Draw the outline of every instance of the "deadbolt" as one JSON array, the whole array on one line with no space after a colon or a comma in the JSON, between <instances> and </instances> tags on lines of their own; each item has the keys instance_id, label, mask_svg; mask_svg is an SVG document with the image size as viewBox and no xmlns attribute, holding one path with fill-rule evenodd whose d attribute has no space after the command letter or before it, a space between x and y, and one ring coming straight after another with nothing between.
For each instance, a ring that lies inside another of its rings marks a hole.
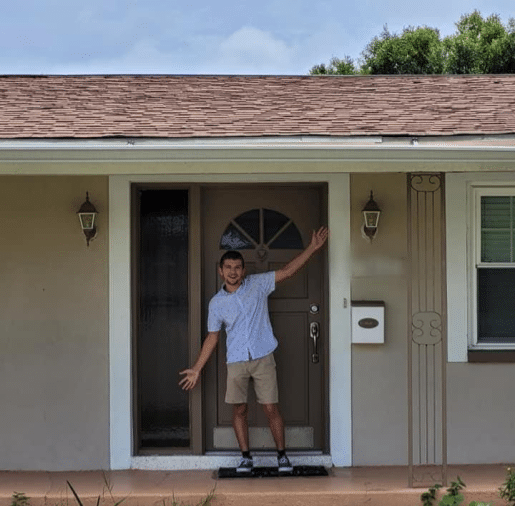
<instances>
[{"instance_id":1,"label":"deadbolt","mask_svg":"<svg viewBox=\"0 0 515 506\"><path fill-rule=\"evenodd\" d=\"M319 313L320 307L319 305L315 303L311 303L310 306L310 314L312 314L314 315Z\"/></svg>"}]
</instances>

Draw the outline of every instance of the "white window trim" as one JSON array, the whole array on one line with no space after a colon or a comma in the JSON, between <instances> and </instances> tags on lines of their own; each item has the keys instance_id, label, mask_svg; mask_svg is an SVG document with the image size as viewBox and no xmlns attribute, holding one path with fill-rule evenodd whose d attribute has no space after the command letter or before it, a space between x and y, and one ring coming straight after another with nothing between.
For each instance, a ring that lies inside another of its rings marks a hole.
<instances>
[{"instance_id":1,"label":"white window trim","mask_svg":"<svg viewBox=\"0 0 515 506\"><path fill-rule=\"evenodd\" d=\"M476 287L475 275L477 243L480 239L478 232L478 210L476 200L478 196L490 194L495 195L515 193L515 175L511 173L483 172L485 173L450 173L446 175L446 231L448 323L448 362L468 362L467 349L485 350L506 349L515 349L515 345L495 344L477 344L476 333L475 299Z\"/></svg>"},{"instance_id":2,"label":"white window trim","mask_svg":"<svg viewBox=\"0 0 515 506\"><path fill-rule=\"evenodd\" d=\"M469 259L467 260L469 275L469 285L470 289L468 295L470 309L469 326L469 340L468 344L470 349L487 350L515 350L515 343L511 344L499 343L478 343L477 328L477 266L481 264L481 197L486 196L515 196L515 181L509 186L504 184L486 185L482 183L471 183L469 187L471 207L470 226L471 243ZM508 265L505 263L486 263L491 267L515 268L515 263Z\"/></svg>"}]
</instances>

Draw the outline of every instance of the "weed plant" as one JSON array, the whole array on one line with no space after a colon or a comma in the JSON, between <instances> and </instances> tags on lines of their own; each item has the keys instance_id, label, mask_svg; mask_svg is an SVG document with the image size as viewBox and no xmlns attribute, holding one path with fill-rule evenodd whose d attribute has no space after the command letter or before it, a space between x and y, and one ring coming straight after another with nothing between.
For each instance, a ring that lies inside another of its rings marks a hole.
<instances>
[{"instance_id":1,"label":"weed plant","mask_svg":"<svg viewBox=\"0 0 515 506\"><path fill-rule=\"evenodd\" d=\"M507 472L506 479L502 486L499 490L500 497L507 501L510 506L515 506L515 471L511 468L507 468Z\"/></svg>"},{"instance_id":2,"label":"weed plant","mask_svg":"<svg viewBox=\"0 0 515 506\"><path fill-rule=\"evenodd\" d=\"M459 506L463 503L464 499L462 491L466 486L462 479L458 476L456 481L451 482L451 486L447 489L446 494L442 496L436 506ZM507 472L505 481L499 489L499 496L508 502L509 506L515 506L515 473L512 468L507 468ZM422 506L435 506L436 497L439 489L442 488L442 484L436 484L421 495ZM468 506L493 506L492 503L472 501Z\"/></svg>"},{"instance_id":3,"label":"weed plant","mask_svg":"<svg viewBox=\"0 0 515 506\"><path fill-rule=\"evenodd\" d=\"M23 493L18 492L14 492L11 497L11 506L30 506L30 498L28 497Z\"/></svg>"},{"instance_id":4,"label":"weed plant","mask_svg":"<svg viewBox=\"0 0 515 506\"><path fill-rule=\"evenodd\" d=\"M105 501L106 492L108 493L112 506L119 506L127 498L125 497L117 501L115 499L112 492L113 486L104 472L103 476L104 484L102 494L98 495L96 499L96 506L104 505ZM14 492L11 497L11 506L31 506L30 499L24 493ZM195 506L211 506L212 502L215 497L215 489L212 489L207 496L199 501ZM172 498L167 500L164 498L162 502L163 506L190 506L184 503L176 501L174 495ZM67 480L67 484L79 506L85 506L83 501L71 483ZM67 502L59 506L68 506Z\"/></svg>"}]
</instances>

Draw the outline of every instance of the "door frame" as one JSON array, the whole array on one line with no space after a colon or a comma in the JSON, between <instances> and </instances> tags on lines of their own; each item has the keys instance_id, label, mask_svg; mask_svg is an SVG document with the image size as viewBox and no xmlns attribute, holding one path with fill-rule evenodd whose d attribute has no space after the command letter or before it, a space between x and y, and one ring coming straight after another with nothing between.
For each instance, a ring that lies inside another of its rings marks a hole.
<instances>
[{"instance_id":1,"label":"door frame","mask_svg":"<svg viewBox=\"0 0 515 506\"><path fill-rule=\"evenodd\" d=\"M249 181L249 174L172 174L168 175L147 175L109 176L109 234L110 238L109 263L109 336L110 458L110 469L142 468L147 469L187 469L210 468L227 464L229 457L216 457L203 455L133 456L132 364L131 251L131 183L206 184L215 183L245 183ZM316 173L308 174L280 174L252 173L252 182L265 184L284 183L328 183L328 223L331 233L328 255L329 331L329 364L328 379L329 441L330 461L337 466L352 466L351 371L350 298L350 204L349 175Z\"/></svg>"}]
</instances>

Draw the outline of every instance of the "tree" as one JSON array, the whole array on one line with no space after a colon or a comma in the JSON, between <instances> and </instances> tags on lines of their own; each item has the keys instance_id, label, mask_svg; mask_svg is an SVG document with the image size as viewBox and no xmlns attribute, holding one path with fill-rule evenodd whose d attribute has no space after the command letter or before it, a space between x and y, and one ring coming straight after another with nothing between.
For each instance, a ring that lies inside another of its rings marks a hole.
<instances>
[{"instance_id":1,"label":"tree","mask_svg":"<svg viewBox=\"0 0 515 506\"><path fill-rule=\"evenodd\" d=\"M333 57L327 67L323 63L315 66L311 69L310 73L313 75L332 75L330 74L349 75L355 74L359 71L355 68L354 61L348 56L345 56L343 60Z\"/></svg>"},{"instance_id":2,"label":"tree","mask_svg":"<svg viewBox=\"0 0 515 506\"><path fill-rule=\"evenodd\" d=\"M444 39L443 43L446 51L446 57L444 72L454 74L463 74L478 73L482 74L499 73L515 73L515 20L511 19L505 27L497 15L491 15L485 20L477 10L471 14L463 16L456 25L457 33Z\"/></svg>"},{"instance_id":3,"label":"tree","mask_svg":"<svg viewBox=\"0 0 515 506\"><path fill-rule=\"evenodd\" d=\"M443 69L443 47L438 30L427 27L420 27L416 28L410 27L404 29L401 35L391 34L385 25L383 32L380 37L375 37L367 46L362 54L364 61L362 68L363 72L369 74L432 74L441 73Z\"/></svg>"},{"instance_id":4,"label":"tree","mask_svg":"<svg viewBox=\"0 0 515 506\"><path fill-rule=\"evenodd\" d=\"M507 25L503 25L498 15L492 15L484 19L477 10L470 14L463 15L456 24L456 33L441 40L439 30L425 26L405 28L401 35L390 33L386 25L382 33L372 39L361 54L362 58L357 65L348 55L343 60L333 57L328 67L323 64L314 66L310 71L311 75L332 74L436 74L446 73L455 74L478 73L515 73L515 19L510 19Z\"/></svg>"}]
</instances>

